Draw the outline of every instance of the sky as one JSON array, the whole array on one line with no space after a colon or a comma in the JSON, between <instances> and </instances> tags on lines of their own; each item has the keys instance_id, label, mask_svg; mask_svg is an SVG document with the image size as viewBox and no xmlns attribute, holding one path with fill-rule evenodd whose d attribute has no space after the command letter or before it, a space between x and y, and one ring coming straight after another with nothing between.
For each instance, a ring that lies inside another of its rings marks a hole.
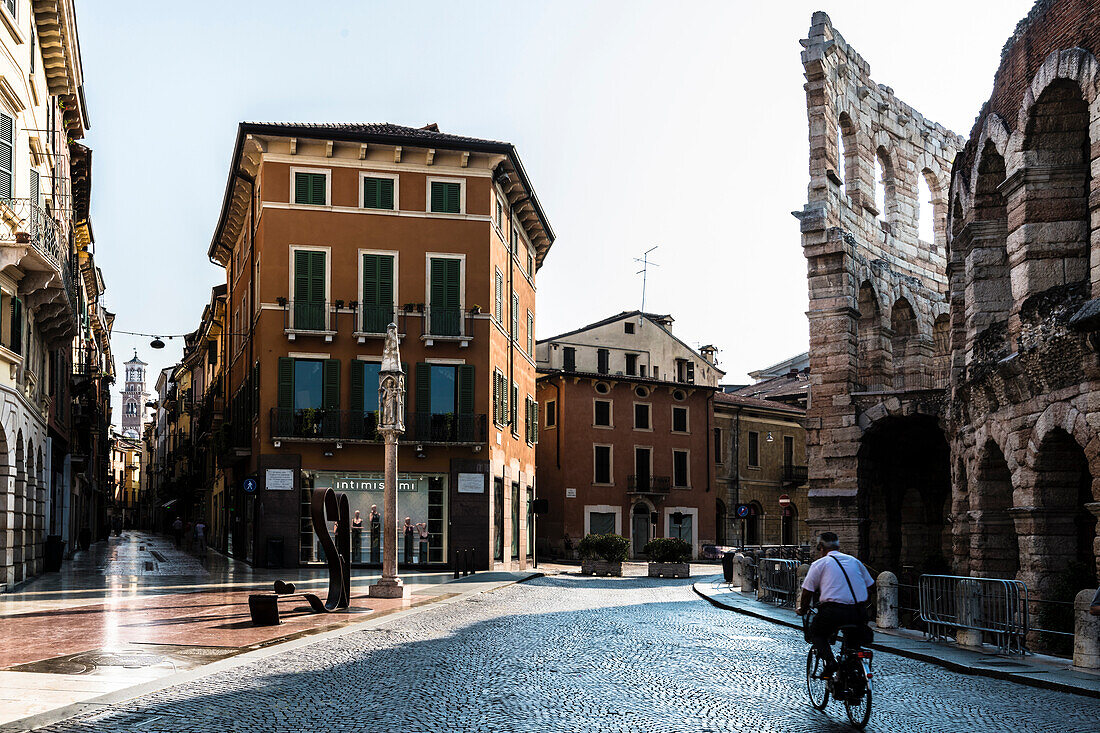
<instances>
[{"instance_id":1,"label":"sky","mask_svg":"<svg viewBox=\"0 0 1100 733\"><path fill-rule=\"evenodd\" d=\"M871 65L871 77L931 119L967 137L992 84L1001 49L1032 0L879 2L784 0L780 2L566 2L293 2L244 0L146 4L136 13L132 0L76 0L90 128L85 141L94 151L91 209L97 260L106 281L105 307L117 315L113 345L117 368L137 350L152 375L181 358L182 338L155 352L146 338L123 335L118 330L180 335L196 328L212 287L225 279L206 255L221 204L238 121L383 121L419 127L435 121L443 132L514 142L558 238L537 276L537 336L544 338L641 305L642 289L636 258L653 246L645 309L673 315L675 333L692 346L714 343L728 383L746 383L748 373L808 349L806 266L794 211L803 208L808 180L808 137L799 40L806 36L814 10L828 11L834 26Z\"/></svg>"}]
</instances>

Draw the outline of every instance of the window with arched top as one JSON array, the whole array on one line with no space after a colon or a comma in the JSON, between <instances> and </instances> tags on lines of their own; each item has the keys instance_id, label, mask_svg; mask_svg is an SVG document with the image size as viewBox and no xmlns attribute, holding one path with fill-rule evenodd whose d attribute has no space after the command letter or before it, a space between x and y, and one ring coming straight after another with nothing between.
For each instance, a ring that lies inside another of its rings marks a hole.
<instances>
[{"instance_id":1,"label":"window with arched top","mask_svg":"<svg viewBox=\"0 0 1100 733\"><path fill-rule=\"evenodd\" d=\"M932 172L926 170L918 174L917 198L918 212L917 219L918 239L933 246L936 242L936 224L935 203L931 187L928 179Z\"/></svg>"}]
</instances>

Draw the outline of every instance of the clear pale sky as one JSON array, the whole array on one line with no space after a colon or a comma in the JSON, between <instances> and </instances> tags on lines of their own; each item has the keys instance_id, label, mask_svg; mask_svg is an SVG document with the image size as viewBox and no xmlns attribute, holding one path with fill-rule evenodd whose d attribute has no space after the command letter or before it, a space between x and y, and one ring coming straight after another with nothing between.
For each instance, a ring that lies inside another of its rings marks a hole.
<instances>
[{"instance_id":1,"label":"clear pale sky","mask_svg":"<svg viewBox=\"0 0 1100 733\"><path fill-rule=\"evenodd\" d=\"M236 124L242 120L315 121L385 121L417 127L435 121L442 131L515 143L558 238L538 276L537 334L546 337L640 305L641 283L634 258L655 244L646 310L672 313L677 334L693 346L715 342L727 382L749 381L745 373L807 350L807 272L794 211L805 202L808 152L801 47L814 10L825 10L844 37L870 63L872 77L927 116L966 136L991 87L1001 48L1032 0L885 2L562 2L299 2L231 0L140 4L118 0L76 0L91 129L85 140L94 150L91 208L97 258L107 284L106 302L119 330L179 334L195 329L212 287L224 278L205 256L224 191ZM152 375L181 356L180 338L158 353L147 347L149 339L114 335L117 368L138 349Z\"/></svg>"}]
</instances>

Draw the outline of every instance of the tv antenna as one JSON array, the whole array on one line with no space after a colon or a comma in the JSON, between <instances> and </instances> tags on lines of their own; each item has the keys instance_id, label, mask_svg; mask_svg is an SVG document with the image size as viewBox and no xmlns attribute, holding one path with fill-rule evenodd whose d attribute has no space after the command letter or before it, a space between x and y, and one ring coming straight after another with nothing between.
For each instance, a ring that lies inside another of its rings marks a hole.
<instances>
[{"instance_id":1,"label":"tv antenna","mask_svg":"<svg viewBox=\"0 0 1100 733\"><path fill-rule=\"evenodd\" d=\"M648 255L658 248L657 244L644 252L642 258L634 258L635 262L642 263L643 267L636 274L643 274L643 282L641 304L641 314L645 313L645 302L647 279L647 271L650 266L658 267L658 264L648 260ZM639 325L642 321L643 315L639 315Z\"/></svg>"}]
</instances>

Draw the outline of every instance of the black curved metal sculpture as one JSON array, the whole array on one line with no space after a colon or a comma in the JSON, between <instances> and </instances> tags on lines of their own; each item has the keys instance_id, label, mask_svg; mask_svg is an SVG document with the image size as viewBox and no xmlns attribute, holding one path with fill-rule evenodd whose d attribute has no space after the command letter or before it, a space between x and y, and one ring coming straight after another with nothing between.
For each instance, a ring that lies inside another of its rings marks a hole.
<instances>
[{"instance_id":1,"label":"black curved metal sculpture","mask_svg":"<svg viewBox=\"0 0 1100 733\"><path fill-rule=\"evenodd\" d=\"M311 498L311 516L313 527L323 550L329 567L330 579L327 599L323 604L315 594L305 594L314 612L327 612L347 608L350 604L350 591L351 525L349 501L345 493L336 493L332 488L318 488L313 490ZM336 538L335 543L328 531L328 522L336 522Z\"/></svg>"}]
</instances>

